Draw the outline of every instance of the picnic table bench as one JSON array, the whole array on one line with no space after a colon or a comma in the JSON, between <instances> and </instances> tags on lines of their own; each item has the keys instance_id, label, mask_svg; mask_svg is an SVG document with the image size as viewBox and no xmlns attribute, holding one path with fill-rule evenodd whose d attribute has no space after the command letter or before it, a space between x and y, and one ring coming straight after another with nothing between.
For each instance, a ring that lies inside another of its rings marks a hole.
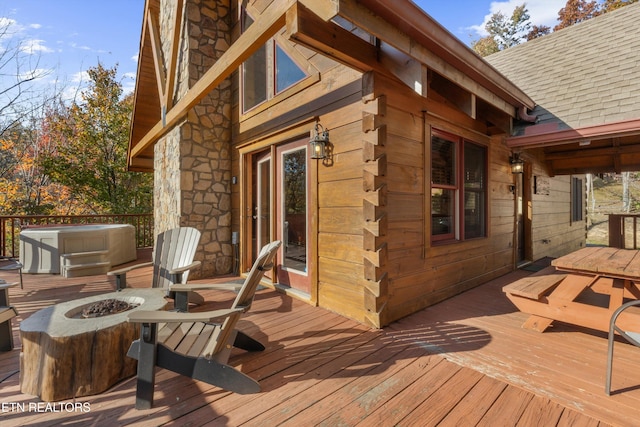
<instances>
[{"instance_id":1,"label":"picnic table bench","mask_svg":"<svg viewBox=\"0 0 640 427\"><path fill-rule=\"evenodd\" d=\"M640 251L603 247L587 247L552 261L552 266L502 287L509 300L521 311L530 314L523 327L541 332L548 328L555 320L607 332L612 313L627 300L640 299ZM629 312L619 321L625 326L640 325L640 313Z\"/></svg>"}]
</instances>

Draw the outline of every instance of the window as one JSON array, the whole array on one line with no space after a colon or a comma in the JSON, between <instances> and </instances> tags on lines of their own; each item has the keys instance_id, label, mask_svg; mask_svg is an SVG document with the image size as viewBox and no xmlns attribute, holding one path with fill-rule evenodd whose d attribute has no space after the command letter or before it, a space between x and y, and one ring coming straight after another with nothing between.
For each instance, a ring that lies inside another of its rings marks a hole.
<instances>
[{"instance_id":1,"label":"window","mask_svg":"<svg viewBox=\"0 0 640 427\"><path fill-rule=\"evenodd\" d=\"M582 179L572 177L571 182L571 222L583 221L583 203L584 205Z\"/></svg>"},{"instance_id":2,"label":"window","mask_svg":"<svg viewBox=\"0 0 640 427\"><path fill-rule=\"evenodd\" d=\"M305 78L306 74L283 49L275 40L271 39L242 64L242 90L243 112L246 112L259 105ZM243 14L242 26L244 31L250 27L254 21L245 10Z\"/></svg>"},{"instance_id":3,"label":"window","mask_svg":"<svg viewBox=\"0 0 640 427\"><path fill-rule=\"evenodd\" d=\"M431 142L431 156L432 162L431 181L431 212L432 242L444 241L463 240L486 236L487 188L487 151L485 147L443 132L434 131Z\"/></svg>"}]
</instances>

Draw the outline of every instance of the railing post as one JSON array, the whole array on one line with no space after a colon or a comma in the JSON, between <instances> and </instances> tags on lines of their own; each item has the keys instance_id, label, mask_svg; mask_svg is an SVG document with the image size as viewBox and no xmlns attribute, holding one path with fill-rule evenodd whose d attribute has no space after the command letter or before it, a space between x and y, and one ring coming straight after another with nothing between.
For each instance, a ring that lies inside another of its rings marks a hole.
<instances>
[{"instance_id":1,"label":"railing post","mask_svg":"<svg viewBox=\"0 0 640 427\"><path fill-rule=\"evenodd\" d=\"M609 220L608 219L609 230L609 247L620 248L624 248L624 228L623 224L624 218L622 215L614 214L608 214Z\"/></svg>"}]
</instances>

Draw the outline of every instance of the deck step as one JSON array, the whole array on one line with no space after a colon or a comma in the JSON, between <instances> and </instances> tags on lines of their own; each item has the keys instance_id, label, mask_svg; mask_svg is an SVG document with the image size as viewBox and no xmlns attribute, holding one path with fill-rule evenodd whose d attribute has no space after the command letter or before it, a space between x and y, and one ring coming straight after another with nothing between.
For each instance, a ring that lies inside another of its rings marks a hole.
<instances>
[{"instance_id":1,"label":"deck step","mask_svg":"<svg viewBox=\"0 0 640 427\"><path fill-rule=\"evenodd\" d=\"M69 278L105 274L110 270L111 266L110 262L106 261L105 262L89 263L85 264L67 265L62 265L62 273L63 277Z\"/></svg>"},{"instance_id":2,"label":"deck step","mask_svg":"<svg viewBox=\"0 0 640 427\"><path fill-rule=\"evenodd\" d=\"M110 270L111 266L109 259L109 253L105 250L100 250L94 251L62 254L60 257L61 259L61 275L68 278L101 274L105 274Z\"/></svg>"}]
</instances>

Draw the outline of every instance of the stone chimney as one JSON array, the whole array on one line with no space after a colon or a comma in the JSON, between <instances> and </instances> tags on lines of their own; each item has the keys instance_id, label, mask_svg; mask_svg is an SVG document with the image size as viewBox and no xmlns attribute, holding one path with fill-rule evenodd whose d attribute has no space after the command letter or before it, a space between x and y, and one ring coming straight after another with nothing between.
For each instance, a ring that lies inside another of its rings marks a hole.
<instances>
[{"instance_id":1,"label":"stone chimney","mask_svg":"<svg viewBox=\"0 0 640 427\"><path fill-rule=\"evenodd\" d=\"M154 207L156 233L178 226L193 226L203 234L195 258L203 263L201 271L192 273L191 278L204 277L226 274L232 271L233 257L231 238L231 80L222 83L189 112L186 120L178 124L156 144L154 156ZM231 42L231 14L229 0L186 0L182 18L176 21L182 24L173 104L179 101L185 94L228 48ZM170 56L177 4L177 0L160 0L159 20L163 54L166 70Z\"/></svg>"}]
</instances>

